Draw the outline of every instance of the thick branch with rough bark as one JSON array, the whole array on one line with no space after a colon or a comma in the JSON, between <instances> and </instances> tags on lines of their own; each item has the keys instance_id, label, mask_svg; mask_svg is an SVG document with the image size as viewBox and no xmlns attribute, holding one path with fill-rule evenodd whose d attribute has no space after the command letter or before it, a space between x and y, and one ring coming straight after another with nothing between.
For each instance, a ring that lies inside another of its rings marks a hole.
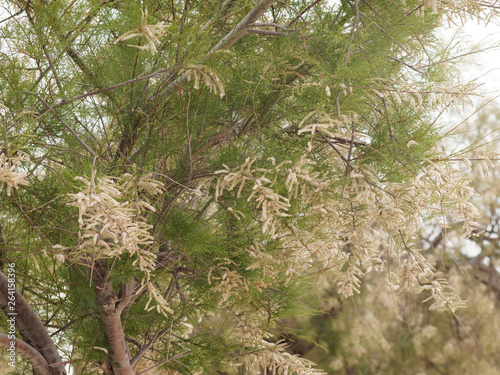
<instances>
[{"instance_id":1,"label":"thick branch with rough bark","mask_svg":"<svg viewBox=\"0 0 500 375\"><path fill-rule=\"evenodd\" d=\"M43 356L34 348L28 344L24 341L17 338L9 338L9 336L5 334L0 333L0 347L4 348L8 350L11 346L11 343L14 343L14 348L16 355L19 355L26 359L32 366L34 371L38 375L52 375L56 373L53 369L47 362Z\"/></svg>"},{"instance_id":2,"label":"thick branch with rough bark","mask_svg":"<svg viewBox=\"0 0 500 375\"><path fill-rule=\"evenodd\" d=\"M56 347L40 319L20 292L16 290L15 295L16 328L26 343L39 352L49 365L57 365L58 374L66 374L66 373L61 363L61 359ZM8 280L4 273L0 271L0 307L7 314L8 288Z\"/></svg>"}]
</instances>

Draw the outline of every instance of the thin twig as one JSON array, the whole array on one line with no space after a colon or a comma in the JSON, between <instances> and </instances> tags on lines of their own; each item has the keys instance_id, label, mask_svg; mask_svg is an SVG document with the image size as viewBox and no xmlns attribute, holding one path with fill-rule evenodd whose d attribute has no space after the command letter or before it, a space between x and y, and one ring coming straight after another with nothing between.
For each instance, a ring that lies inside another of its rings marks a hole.
<instances>
[{"instance_id":1,"label":"thin twig","mask_svg":"<svg viewBox=\"0 0 500 375\"><path fill-rule=\"evenodd\" d=\"M394 136L392 130L391 123L390 125L389 113L385 98L383 95L381 98L384 106L385 112L384 110L385 114L386 120L389 134L391 141L394 141Z\"/></svg>"},{"instance_id":2,"label":"thin twig","mask_svg":"<svg viewBox=\"0 0 500 375\"><path fill-rule=\"evenodd\" d=\"M420 70L405 62L391 56L387 55L386 56L386 57L394 61L398 62L403 65L426 77L429 78L429 76L427 73L423 72Z\"/></svg>"},{"instance_id":3,"label":"thin twig","mask_svg":"<svg viewBox=\"0 0 500 375\"><path fill-rule=\"evenodd\" d=\"M36 93L32 92L28 92L30 93L37 97L37 98L49 111L53 113L56 117L65 127L77 140L94 158L95 159L97 159L97 155L79 136L77 132L73 129L64 121L53 107L52 107L43 99Z\"/></svg>"},{"instance_id":4,"label":"thin twig","mask_svg":"<svg viewBox=\"0 0 500 375\"><path fill-rule=\"evenodd\" d=\"M60 102L52 106L51 108L57 108L75 101L91 96L114 90L122 87L128 85L133 84L137 82L150 79L158 76L171 70L169 68L165 68L145 76L140 76L127 81L92 92L89 92L73 98L63 100ZM174 85L176 84L172 82L167 83Z\"/></svg>"},{"instance_id":5,"label":"thin twig","mask_svg":"<svg viewBox=\"0 0 500 375\"><path fill-rule=\"evenodd\" d=\"M358 30L360 17L359 18L360 12L358 6L358 0L354 0L354 5L351 4L349 0L348 1L349 4L354 7L355 11L355 18L354 22L350 36L348 45L344 61L344 65L346 63L350 56L351 51L351 47L353 40L355 31Z\"/></svg>"},{"instance_id":6,"label":"thin twig","mask_svg":"<svg viewBox=\"0 0 500 375\"><path fill-rule=\"evenodd\" d=\"M9 20L10 19L15 17L20 14L24 12L24 9L21 10L17 12L18 13L13 14L6 18L0 21L0 24Z\"/></svg>"},{"instance_id":7,"label":"thin twig","mask_svg":"<svg viewBox=\"0 0 500 375\"><path fill-rule=\"evenodd\" d=\"M347 158L347 163L345 173L345 177L348 177L353 168L352 168L351 164L352 158L352 154L354 146L354 140L355 126L353 121L352 125L351 134L351 138L350 145Z\"/></svg>"},{"instance_id":8,"label":"thin twig","mask_svg":"<svg viewBox=\"0 0 500 375\"><path fill-rule=\"evenodd\" d=\"M41 239L45 241L45 237L43 233L41 231L38 225L35 224L32 220L27 214L22 206L14 199L14 203L21 213L25 218L28 222L31 228L37 231L37 232Z\"/></svg>"},{"instance_id":9,"label":"thin twig","mask_svg":"<svg viewBox=\"0 0 500 375\"><path fill-rule=\"evenodd\" d=\"M174 361L179 363L183 365L183 364L177 361L177 359L181 358L189 354L190 352L190 350L188 349L183 352L178 354L152 366L145 370L138 373L136 374L138 375L145 374L153 369L162 365L170 361Z\"/></svg>"},{"instance_id":10,"label":"thin twig","mask_svg":"<svg viewBox=\"0 0 500 375\"><path fill-rule=\"evenodd\" d=\"M329 139L325 136L323 136L324 140L328 143L327 144L331 146L333 150L337 153L346 164L347 166L349 162L348 161L345 157L337 148L334 143L332 143L330 139Z\"/></svg>"},{"instance_id":11,"label":"thin twig","mask_svg":"<svg viewBox=\"0 0 500 375\"><path fill-rule=\"evenodd\" d=\"M167 330L166 328L164 329L158 330L150 341L146 344L141 346L140 349L129 362L134 369L138 362L147 352L154 344Z\"/></svg>"},{"instance_id":12,"label":"thin twig","mask_svg":"<svg viewBox=\"0 0 500 375\"><path fill-rule=\"evenodd\" d=\"M297 16L285 27L289 28L299 19L301 19L304 14L317 4L323 0L316 0L310 4L297 14Z\"/></svg>"}]
</instances>

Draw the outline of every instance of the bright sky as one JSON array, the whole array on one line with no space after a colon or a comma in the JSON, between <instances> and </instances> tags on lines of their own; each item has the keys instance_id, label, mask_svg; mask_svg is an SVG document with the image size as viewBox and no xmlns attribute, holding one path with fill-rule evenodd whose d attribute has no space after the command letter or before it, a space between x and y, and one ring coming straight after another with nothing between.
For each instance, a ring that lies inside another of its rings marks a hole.
<instances>
[{"instance_id":1,"label":"bright sky","mask_svg":"<svg viewBox=\"0 0 500 375\"><path fill-rule=\"evenodd\" d=\"M460 69L464 81L475 79L484 85L479 90L483 96L474 98L474 105L466 109L460 114L450 114L451 123L457 124L473 113L478 107L480 103L484 103L489 99L495 99L490 105L500 105L500 20L487 24L474 20L466 23L464 27L459 30L456 26L451 25L450 29L444 30L440 33L444 40L448 40L452 38L461 45L464 52L471 49L478 51L484 49L487 50L473 55L466 59L461 65ZM480 245L471 240L461 240L456 238L448 240L454 242L460 242L450 246L455 247L460 244L462 249L462 252L471 257L477 256L481 251ZM500 150L500 143L498 146Z\"/></svg>"},{"instance_id":2,"label":"bright sky","mask_svg":"<svg viewBox=\"0 0 500 375\"><path fill-rule=\"evenodd\" d=\"M473 55L466 59L461 68L464 79L478 78L479 82L484 83L480 90L486 97L492 98L500 94L500 45L499 40L500 30L499 19L495 22L491 22L486 25L482 22L479 23L475 21L468 21L464 27L457 30L457 27L452 25L449 29L443 30L441 34L446 41L452 38L462 46L465 52L470 49L479 50L490 47L490 48L482 52Z\"/></svg>"}]
</instances>

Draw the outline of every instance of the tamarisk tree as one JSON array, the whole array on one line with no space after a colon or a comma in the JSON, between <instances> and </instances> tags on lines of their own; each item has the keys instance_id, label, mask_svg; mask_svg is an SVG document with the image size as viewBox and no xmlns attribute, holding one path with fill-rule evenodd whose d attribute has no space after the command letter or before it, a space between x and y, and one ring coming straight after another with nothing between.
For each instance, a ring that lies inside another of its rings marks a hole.
<instances>
[{"instance_id":1,"label":"tamarisk tree","mask_svg":"<svg viewBox=\"0 0 500 375\"><path fill-rule=\"evenodd\" d=\"M49 2L4 0L1 24L1 148L0 163L2 236L1 240L0 307L9 314L9 296L15 295L18 372L41 374L249 373L260 370L280 374L321 374L310 361L290 354L273 331L280 319L310 312L318 296L311 292L319 274L328 273L338 292L346 298L358 292L366 273L382 270L388 254L398 259L386 280L394 291L423 292L431 309L454 311L465 304L420 252L418 239L422 223L434 222L446 227L449 216L462 223L464 237L475 234L478 212L469 200L475 193L465 175L443 153L440 144L445 135L433 117L436 111L466 104L476 85L459 82L451 64L455 56L435 38L433 31L449 18L494 17L496 7L474 1L348 0L333 3L319 0L132 1L94 0L80 1L56 0ZM9 293L6 266L15 269L17 291ZM9 340L0 334L0 346L9 348Z\"/></svg>"}]
</instances>

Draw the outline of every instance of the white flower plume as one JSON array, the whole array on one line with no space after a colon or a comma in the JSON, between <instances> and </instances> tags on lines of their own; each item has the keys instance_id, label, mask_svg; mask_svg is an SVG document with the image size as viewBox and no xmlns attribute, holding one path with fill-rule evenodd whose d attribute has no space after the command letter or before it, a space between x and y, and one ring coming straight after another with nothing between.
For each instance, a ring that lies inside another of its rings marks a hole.
<instances>
[{"instance_id":1,"label":"white flower plume","mask_svg":"<svg viewBox=\"0 0 500 375\"><path fill-rule=\"evenodd\" d=\"M149 50L154 56L158 51L157 46L161 44L159 39L164 35L168 26L162 21L154 25L148 25L147 23L148 13L147 8L145 11L141 10L142 15L141 18L141 26L137 29L131 30L122 35L114 41L114 45L121 41L125 41L126 40L137 37L143 37L147 40L147 44L143 46L137 45L132 45L128 44L128 46L134 47L140 49Z\"/></svg>"},{"instance_id":2,"label":"white flower plume","mask_svg":"<svg viewBox=\"0 0 500 375\"><path fill-rule=\"evenodd\" d=\"M3 190L4 183L6 186L7 195L10 196L13 188L18 189L19 185L28 185L28 181L24 178L26 178L28 174L24 171L18 172L16 170L21 163L29 159L25 156L21 156L9 158L6 154L0 154L0 191Z\"/></svg>"}]
</instances>

